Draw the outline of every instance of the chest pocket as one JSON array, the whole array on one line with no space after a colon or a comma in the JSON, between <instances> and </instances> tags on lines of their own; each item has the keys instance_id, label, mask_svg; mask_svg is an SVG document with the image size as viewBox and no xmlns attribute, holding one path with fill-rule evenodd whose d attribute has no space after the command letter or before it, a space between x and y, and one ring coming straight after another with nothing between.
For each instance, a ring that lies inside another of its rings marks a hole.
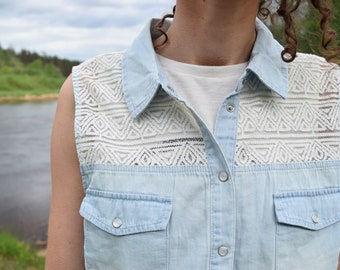
<instances>
[{"instance_id":1,"label":"chest pocket","mask_svg":"<svg viewBox=\"0 0 340 270\"><path fill-rule=\"evenodd\" d=\"M282 192L274 195L275 211L278 225L277 226L277 269L336 269L337 262L340 250L340 188L326 188L320 189Z\"/></svg>"},{"instance_id":2,"label":"chest pocket","mask_svg":"<svg viewBox=\"0 0 340 270\"><path fill-rule=\"evenodd\" d=\"M105 266L110 265L115 269L121 269L122 265L126 269L140 269L141 264L153 266L156 265L158 269L166 269L167 257L168 236L167 229L172 211L172 202L171 197L146 194L115 193L103 191L88 189L81 206L80 213L85 218L85 255L87 268L92 269L105 269Z\"/></svg>"}]
</instances>

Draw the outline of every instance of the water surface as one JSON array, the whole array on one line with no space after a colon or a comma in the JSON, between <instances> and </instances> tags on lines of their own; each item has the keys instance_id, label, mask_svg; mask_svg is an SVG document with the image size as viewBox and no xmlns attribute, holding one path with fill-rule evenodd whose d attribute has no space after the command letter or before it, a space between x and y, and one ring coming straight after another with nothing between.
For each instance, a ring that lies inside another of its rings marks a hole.
<instances>
[{"instance_id":1,"label":"water surface","mask_svg":"<svg viewBox=\"0 0 340 270\"><path fill-rule=\"evenodd\" d=\"M49 152L50 137L56 105L55 101L48 102L11 104L4 104L0 105L0 215L0 230L7 230L24 240L34 243L40 240L45 242L46 239L50 196L50 175Z\"/></svg>"}]
</instances>

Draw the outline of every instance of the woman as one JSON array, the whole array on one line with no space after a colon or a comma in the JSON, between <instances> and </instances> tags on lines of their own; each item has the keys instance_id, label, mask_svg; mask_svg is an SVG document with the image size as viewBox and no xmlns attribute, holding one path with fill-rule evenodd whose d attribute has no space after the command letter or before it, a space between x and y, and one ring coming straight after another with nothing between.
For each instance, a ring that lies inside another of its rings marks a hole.
<instances>
[{"instance_id":1,"label":"woman","mask_svg":"<svg viewBox=\"0 0 340 270\"><path fill-rule=\"evenodd\" d=\"M269 31L256 17L261 3L253 0L177 0L175 15L171 24L152 21L125 53L106 54L89 60L75 68L61 89L51 143L52 177L52 194L46 269L190 269L337 269L340 248L340 174L339 67L316 56L299 54L292 63L287 63L295 58L295 41L290 26L289 8L283 0L279 13L287 21L288 45L285 50L273 39ZM323 11L316 0L312 2ZM332 52L339 55L336 47Z\"/></svg>"}]
</instances>

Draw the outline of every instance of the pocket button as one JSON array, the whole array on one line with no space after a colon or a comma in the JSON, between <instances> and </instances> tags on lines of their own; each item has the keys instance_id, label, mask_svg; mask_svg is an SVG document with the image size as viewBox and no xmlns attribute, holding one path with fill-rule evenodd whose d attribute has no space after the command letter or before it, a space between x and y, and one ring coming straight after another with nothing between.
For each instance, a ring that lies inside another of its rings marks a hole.
<instances>
[{"instance_id":1,"label":"pocket button","mask_svg":"<svg viewBox=\"0 0 340 270\"><path fill-rule=\"evenodd\" d=\"M313 223L316 224L319 222L319 217L315 214L313 214L311 218L312 218Z\"/></svg>"},{"instance_id":2,"label":"pocket button","mask_svg":"<svg viewBox=\"0 0 340 270\"><path fill-rule=\"evenodd\" d=\"M112 226L117 229L121 227L122 225L122 220L119 218L115 218L112 223Z\"/></svg>"}]
</instances>

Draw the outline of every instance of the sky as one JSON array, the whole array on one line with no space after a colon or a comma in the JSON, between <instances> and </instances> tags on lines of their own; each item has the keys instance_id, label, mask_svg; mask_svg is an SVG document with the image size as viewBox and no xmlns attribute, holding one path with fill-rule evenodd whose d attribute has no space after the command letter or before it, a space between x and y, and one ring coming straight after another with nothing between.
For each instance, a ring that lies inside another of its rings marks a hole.
<instances>
[{"instance_id":1,"label":"sky","mask_svg":"<svg viewBox=\"0 0 340 270\"><path fill-rule=\"evenodd\" d=\"M2 48L12 48L18 52L23 49L51 56L81 61L102 53L125 50L138 34L151 17L161 17L166 13L171 12L174 0L50 0L0 0L0 44Z\"/></svg>"}]
</instances>

